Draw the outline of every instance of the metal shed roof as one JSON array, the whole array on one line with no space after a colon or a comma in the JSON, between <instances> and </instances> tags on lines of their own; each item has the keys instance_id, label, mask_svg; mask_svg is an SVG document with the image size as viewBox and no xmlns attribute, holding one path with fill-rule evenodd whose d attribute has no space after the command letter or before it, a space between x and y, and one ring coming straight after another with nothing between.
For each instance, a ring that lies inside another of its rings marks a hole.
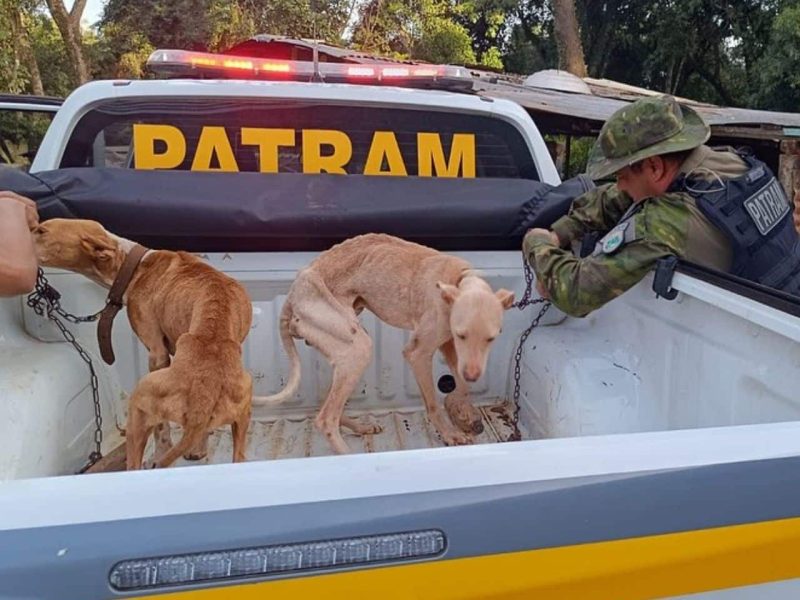
<instances>
[{"instance_id":1,"label":"metal shed roof","mask_svg":"<svg viewBox=\"0 0 800 600\"><path fill-rule=\"evenodd\" d=\"M573 93L549 89L529 87L509 81L488 81L483 78L476 83L476 89L481 95L511 99L532 112L543 113L564 117L581 119L587 121L582 129L594 131L619 108L640 97L660 93L606 80L584 79L592 90L591 94ZM755 129L764 128L771 131L773 135L778 132L782 134L784 128L800 128L800 114L725 107L680 98L679 100L692 106L714 129L729 126L751 127Z\"/></svg>"}]
</instances>

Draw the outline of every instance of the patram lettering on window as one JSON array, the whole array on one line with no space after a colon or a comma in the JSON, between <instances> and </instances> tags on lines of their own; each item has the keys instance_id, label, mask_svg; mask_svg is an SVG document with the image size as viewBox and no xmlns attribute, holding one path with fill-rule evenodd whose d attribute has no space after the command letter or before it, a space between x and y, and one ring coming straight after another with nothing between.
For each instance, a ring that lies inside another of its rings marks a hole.
<instances>
[{"instance_id":1,"label":"patram lettering on window","mask_svg":"<svg viewBox=\"0 0 800 600\"><path fill-rule=\"evenodd\" d=\"M188 160L192 171L239 172L240 168L234 148L246 149L258 157L257 169L263 173L279 173L281 152L300 152L303 173L359 174L381 176L405 176L474 178L476 174L475 134L469 133L453 133L448 148L439 132L418 132L413 147L400 145L393 131L374 131L362 169L352 165L353 142L346 132L333 129L302 129L242 127L236 130L236 137L232 139L232 129L219 126L206 126L201 129L195 142L190 143L180 129L170 124L133 124L134 168L148 170L166 170L178 168ZM417 173L409 172L408 163L417 165Z\"/></svg>"}]
</instances>

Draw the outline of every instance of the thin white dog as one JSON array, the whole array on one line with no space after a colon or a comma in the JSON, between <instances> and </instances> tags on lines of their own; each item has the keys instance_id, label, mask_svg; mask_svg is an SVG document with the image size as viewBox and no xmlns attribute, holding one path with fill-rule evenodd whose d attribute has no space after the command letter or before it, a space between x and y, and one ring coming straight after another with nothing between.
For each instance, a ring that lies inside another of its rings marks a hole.
<instances>
[{"instance_id":1,"label":"thin white dog","mask_svg":"<svg viewBox=\"0 0 800 600\"><path fill-rule=\"evenodd\" d=\"M387 324L414 332L403 353L411 367L421 391L429 418L447 445L470 443L472 438L452 425L435 397L432 362L437 349L442 352L456 380L456 397L461 399L466 422L481 417L468 401L468 382L477 381L485 369L490 346L501 330L504 311L513 305L514 293L503 288L494 293L488 284L475 274L468 262L421 245L383 234L369 234L352 238L324 252L299 273L290 290L280 317L281 339L291 362L291 373L285 388L273 396L253 398L256 404L283 402L297 391L300 381L300 362L293 338L303 339L327 358L333 369L332 384L315 422L337 453L348 453L349 449L340 432L340 424L360 434L380 432L378 424L365 424L343 415L345 404L372 357L372 342L357 317L365 307Z\"/></svg>"}]
</instances>

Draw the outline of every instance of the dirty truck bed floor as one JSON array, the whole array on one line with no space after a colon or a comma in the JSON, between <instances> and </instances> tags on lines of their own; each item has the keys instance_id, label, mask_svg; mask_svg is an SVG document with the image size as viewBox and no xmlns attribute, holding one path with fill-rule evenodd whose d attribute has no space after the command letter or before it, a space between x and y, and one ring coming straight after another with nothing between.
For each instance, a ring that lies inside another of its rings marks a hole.
<instances>
[{"instance_id":1,"label":"dirty truck bed floor","mask_svg":"<svg viewBox=\"0 0 800 600\"><path fill-rule=\"evenodd\" d=\"M333 455L325 438L313 425L314 415L287 415L271 420L252 420L248 432L247 461ZM444 445L426 416L424 408L414 410L378 411L362 413L347 412L350 416L374 421L381 425L382 433L360 436L350 433L348 429L342 427L343 437L354 453L439 447ZM483 416L484 432L473 437L476 444L503 442L509 439L513 431L511 424L512 405L506 402L477 406ZM226 463L232 460L232 444L229 426L215 430L209 437L208 456L200 461L187 461L181 457L174 466ZM180 430L173 427L173 441L179 440ZM151 457L152 439L146 457Z\"/></svg>"}]
</instances>

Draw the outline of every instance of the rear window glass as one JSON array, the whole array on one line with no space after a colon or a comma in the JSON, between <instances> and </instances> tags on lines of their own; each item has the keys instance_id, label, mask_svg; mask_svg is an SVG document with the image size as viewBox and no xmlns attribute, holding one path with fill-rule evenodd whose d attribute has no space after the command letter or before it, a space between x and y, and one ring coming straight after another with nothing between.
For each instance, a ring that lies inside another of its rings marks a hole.
<instances>
[{"instance_id":1,"label":"rear window glass","mask_svg":"<svg viewBox=\"0 0 800 600\"><path fill-rule=\"evenodd\" d=\"M0 164L7 165L27 170L30 166L48 127L56 112L44 112L15 109L0 109Z\"/></svg>"},{"instance_id":2,"label":"rear window glass","mask_svg":"<svg viewBox=\"0 0 800 600\"><path fill-rule=\"evenodd\" d=\"M514 126L499 119L472 114L280 100L162 98L158 99L112 101L85 114L71 134L61 167L83 166L216 171L364 174L369 175L524 178L538 180L537 172L524 138Z\"/></svg>"}]
</instances>

